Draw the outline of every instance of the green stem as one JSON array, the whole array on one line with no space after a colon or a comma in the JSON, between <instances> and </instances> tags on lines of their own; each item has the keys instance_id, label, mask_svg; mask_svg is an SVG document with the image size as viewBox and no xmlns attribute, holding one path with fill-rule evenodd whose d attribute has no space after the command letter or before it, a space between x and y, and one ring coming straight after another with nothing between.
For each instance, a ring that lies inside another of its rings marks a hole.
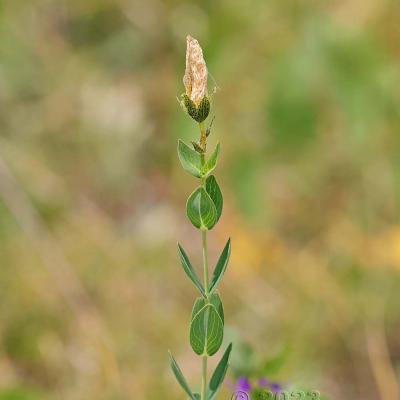
<instances>
[{"instance_id":1,"label":"green stem","mask_svg":"<svg viewBox=\"0 0 400 400\"><path fill-rule=\"evenodd\" d=\"M200 131L200 145L202 148L204 152L203 155L203 161L204 159L204 154L206 151L206 144L207 138L206 131L204 127L204 122L200 122L202 123L199 123Z\"/></svg>"},{"instance_id":2,"label":"green stem","mask_svg":"<svg viewBox=\"0 0 400 400\"><path fill-rule=\"evenodd\" d=\"M201 400L207 400L207 363L208 359L206 355L204 355L202 361L202 385Z\"/></svg>"},{"instance_id":3,"label":"green stem","mask_svg":"<svg viewBox=\"0 0 400 400\"><path fill-rule=\"evenodd\" d=\"M207 237L207 230L202 230L202 238L203 260L203 265L204 285L206 296L208 301L208 260ZM202 361L202 383L201 396L201 400L207 400L207 362L208 360L207 355L204 355Z\"/></svg>"},{"instance_id":4,"label":"green stem","mask_svg":"<svg viewBox=\"0 0 400 400\"><path fill-rule=\"evenodd\" d=\"M202 242L203 264L203 268L204 286L206 296L208 302L208 286L209 282L208 269L208 255L207 234L207 230L201 230ZM202 379L201 396L201 400L207 400L207 366L208 358L205 354L202 359ZM206 151L206 136L203 122L199 124L200 130L200 143L202 148ZM203 166L205 163L205 155L203 152L201 155L201 159ZM202 178L202 186L205 190L205 178Z\"/></svg>"},{"instance_id":5,"label":"green stem","mask_svg":"<svg viewBox=\"0 0 400 400\"><path fill-rule=\"evenodd\" d=\"M202 235L202 241L203 261L203 266L204 286L204 287L207 299L208 297L208 284L209 280L208 273L208 255L207 234L207 230L203 230L201 231Z\"/></svg>"}]
</instances>

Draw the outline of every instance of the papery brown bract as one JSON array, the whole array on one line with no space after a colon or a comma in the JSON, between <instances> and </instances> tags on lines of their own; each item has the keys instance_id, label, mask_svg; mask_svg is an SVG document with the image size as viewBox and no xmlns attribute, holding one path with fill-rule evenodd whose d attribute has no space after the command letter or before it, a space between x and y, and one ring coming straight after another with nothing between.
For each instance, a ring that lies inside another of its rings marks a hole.
<instances>
[{"instance_id":1,"label":"papery brown bract","mask_svg":"<svg viewBox=\"0 0 400 400\"><path fill-rule=\"evenodd\" d=\"M187 36L186 65L185 73L183 79L184 87L185 85L186 94L194 103L198 107L205 96L207 96L207 81L208 73L202 50L197 40L190 36Z\"/></svg>"}]
</instances>

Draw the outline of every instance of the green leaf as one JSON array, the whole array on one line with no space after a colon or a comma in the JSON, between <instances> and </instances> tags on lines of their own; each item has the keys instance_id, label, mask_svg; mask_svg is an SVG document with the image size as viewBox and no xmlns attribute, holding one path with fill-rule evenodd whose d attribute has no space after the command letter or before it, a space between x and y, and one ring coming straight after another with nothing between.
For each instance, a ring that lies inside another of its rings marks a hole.
<instances>
[{"instance_id":1,"label":"green leaf","mask_svg":"<svg viewBox=\"0 0 400 400\"><path fill-rule=\"evenodd\" d=\"M199 278L190 262L190 261L187 255L181 245L178 242L178 252L181 262L183 268L185 272L189 278L194 284L205 298L206 295L203 286Z\"/></svg>"},{"instance_id":2,"label":"green leaf","mask_svg":"<svg viewBox=\"0 0 400 400\"><path fill-rule=\"evenodd\" d=\"M197 298L194 304L191 315L190 332L190 341L191 347L192 347L196 354L202 354L204 350L205 340L203 336L202 337L198 337L196 333L191 330L195 328L193 328L192 325L195 318L201 310L205 308L206 304L206 300L203 298Z\"/></svg>"},{"instance_id":3,"label":"green leaf","mask_svg":"<svg viewBox=\"0 0 400 400\"><path fill-rule=\"evenodd\" d=\"M202 169L202 173L201 174L203 177L208 175L216 166L218 157L220 152L220 144L218 143L214 151L211 155L207 162L205 164Z\"/></svg>"},{"instance_id":4,"label":"green leaf","mask_svg":"<svg viewBox=\"0 0 400 400\"><path fill-rule=\"evenodd\" d=\"M217 221L218 221L222 213L223 205L223 199L221 191L216 179L213 175L210 175L206 180L206 190L209 195L213 201L216 208L217 214Z\"/></svg>"},{"instance_id":5,"label":"green leaf","mask_svg":"<svg viewBox=\"0 0 400 400\"><path fill-rule=\"evenodd\" d=\"M209 296L209 302L214 306L218 313L221 319L223 324L224 324L224 314L223 305L218 292L216 291Z\"/></svg>"},{"instance_id":6,"label":"green leaf","mask_svg":"<svg viewBox=\"0 0 400 400\"><path fill-rule=\"evenodd\" d=\"M219 388L223 382L229 365L229 361L230 355L232 348L232 343L230 343L227 348L224 354L218 364L213 374L209 383L209 400L213 400L216 394Z\"/></svg>"},{"instance_id":7,"label":"green leaf","mask_svg":"<svg viewBox=\"0 0 400 400\"><path fill-rule=\"evenodd\" d=\"M170 359L170 365L173 372L178 382L182 388L189 396L192 400L197 400L193 393L192 392L185 378L182 373L182 372L177 363L175 359L172 355L173 354L169 353Z\"/></svg>"},{"instance_id":8,"label":"green leaf","mask_svg":"<svg viewBox=\"0 0 400 400\"><path fill-rule=\"evenodd\" d=\"M223 322L217 310L213 304L207 303L205 299L198 297L193 308L190 329L190 343L195 353L199 355L207 355L211 356L216 353L222 344L223 336Z\"/></svg>"},{"instance_id":9,"label":"green leaf","mask_svg":"<svg viewBox=\"0 0 400 400\"><path fill-rule=\"evenodd\" d=\"M206 306L207 302L207 300L203 298L198 297L195 302L193 307L191 317L191 321L192 321L194 317L200 310Z\"/></svg>"},{"instance_id":10,"label":"green leaf","mask_svg":"<svg viewBox=\"0 0 400 400\"><path fill-rule=\"evenodd\" d=\"M216 208L212 200L206 191L202 187L198 187L190 196L187 201L186 209L188 218L189 218L193 225L199 229L211 229L215 224L217 220L217 213Z\"/></svg>"},{"instance_id":11,"label":"green leaf","mask_svg":"<svg viewBox=\"0 0 400 400\"><path fill-rule=\"evenodd\" d=\"M184 143L182 140L178 140L178 156L183 168L188 172L194 176L200 178L202 175L202 166L201 155L197 152Z\"/></svg>"},{"instance_id":12,"label":"green leaf","mask_svg":"<svg viewBox=\"0 0 400 400\"><path fill-rule=\"evenodd\" d=\"M201 400L201 395L198 393L194 393L194 395L196 399L197 400Z\"/></svg>"},{"instance_id":13,"label":"green leaf","mask_svg":"<svg viewBox=\"0 0 400 400\"><path fill-rule=\"evenodd\" d=\"M214 289L215 290L225 271L227 267L231 251L231 241L229 238L223 250L215 268L212 279L210 287L210 293L212 293Z\"/></svg>"}]
</instances>

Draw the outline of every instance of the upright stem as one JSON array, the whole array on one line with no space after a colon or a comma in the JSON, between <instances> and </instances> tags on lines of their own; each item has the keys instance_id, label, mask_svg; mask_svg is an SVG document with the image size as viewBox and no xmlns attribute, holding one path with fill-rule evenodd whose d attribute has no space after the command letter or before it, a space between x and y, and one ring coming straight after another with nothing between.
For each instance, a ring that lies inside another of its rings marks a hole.
<instances>
[{"instance_id":1,"label":"upright stem","mask_svg":"<svg viewBox=\"0 0 400 400\"><path fill-rule=\"evenodd\" d=\"M204 355L202 359L202 383L201 400L207 400L207 363L208 359L206 355Z\"/></svg>"},{"instance_id":2,"label":"upright stem","mask_svg":"<svg viewBox=\"0 0 400 400\"><path fill-rule=\"evenodd\" d=\"M207 229L201 230L202 242L203 263L203 267L204 287L206 295L208 302L208 285L209 281L208 270L208 257L207 234ZM201 400L207 400L207 365L208 359L207 355L203 355L202 362L202 379L201 396ZM203 123L199 123L200 131L200 144L204 151L206 150L206 135ZM204 152L201 156L203 166L205 162L205 156ZM202 178L202 186L205 190L205 178Z\"/></svg>"},{"instance_id":3,"label":"upright stem","mask_svg":"<svg viewBox=\"0 0 400 400\"><path fill-rule=\"evenodd\" d=\"M208 273L208 255L207 234L207 230L201 230L202 238L202 242L203 262L203 267L204 287L207 299L208 297L208 284L209 280Z\"/></svg>"},{"instance_id":4,"label":"upright stem","mask_svg":"<svg viewBox=\"0 0 400 400\"><path fill-rule=\"evenodd\" d=\"M203 265L204 285L205 291L207 298L208 302L208 260L207 237L207 230L201 230L202 238L203 260ZM202 364L202 383L201 400L207 400L207 362L208 360L207 355L203 355Z\"/></svg>"}]
</instances>

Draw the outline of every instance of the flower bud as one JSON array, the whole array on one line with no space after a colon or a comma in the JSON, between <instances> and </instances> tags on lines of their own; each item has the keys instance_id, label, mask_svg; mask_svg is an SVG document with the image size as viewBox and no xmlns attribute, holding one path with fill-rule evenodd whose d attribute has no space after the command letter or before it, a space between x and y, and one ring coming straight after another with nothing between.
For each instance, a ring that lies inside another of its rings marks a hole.
<instances>
[{"instance_id":1,"label":"flower bud","mask_svg":"<svg viewBox=\"0 0 400 400\"><path fill-rule=\"evenodd\" d=\"M205 152L203 148L197 143L193 141L191 142L194 149L196 151L201 154L203 154Z\"/></svg>"}]
</instances>

